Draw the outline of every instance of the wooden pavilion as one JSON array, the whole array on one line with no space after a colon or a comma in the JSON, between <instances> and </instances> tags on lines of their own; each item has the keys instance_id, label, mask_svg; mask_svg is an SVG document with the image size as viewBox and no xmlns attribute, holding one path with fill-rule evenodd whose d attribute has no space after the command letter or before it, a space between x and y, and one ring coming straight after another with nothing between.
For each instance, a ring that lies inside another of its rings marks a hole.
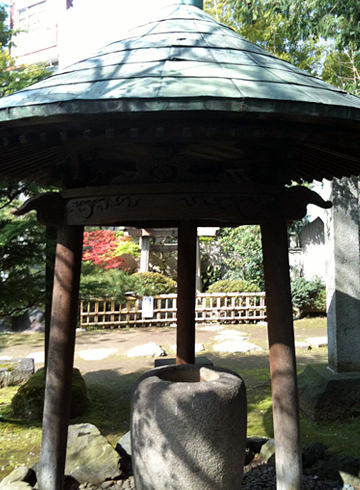
<instances>
[{"instance_id":1,"label":"wooden pavilion","mask_svg":"<svg viewBox=\"0 0 360 490\"><path fill-rule=\"evenodd\" d=\"M165 6L143 25L130 31L126 37L105 47L93 56L77 63L49 79L0 100L0 170L2 178L32 181L60 186L60 193L44 194L29 200L17 214L36 209L41 223L58 228L58 235L48 358L39 490L62 490L69 414L69 392L73 362L82 244L83 227L89 225L151 227L178 227L179 245L177 363L194 363L195 323L194 317L196 237L196 226L234 226L259 222L262 232L266 288L278 490L300 490L302 476L295 357L287 245L286 221L303 218L308 203L329 207L319 196L301 186L287 188L291 182L356 175L360 173L360 100L315 78L252 44L202 11L202 0L168 0Z\"/></svg>"}]
</instances>

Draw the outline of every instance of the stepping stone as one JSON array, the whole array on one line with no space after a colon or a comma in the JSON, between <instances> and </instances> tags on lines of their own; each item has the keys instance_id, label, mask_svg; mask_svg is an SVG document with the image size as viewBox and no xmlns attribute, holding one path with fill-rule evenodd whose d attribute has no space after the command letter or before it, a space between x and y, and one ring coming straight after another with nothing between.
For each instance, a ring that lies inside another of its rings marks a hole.
<instances>
[{"instance_id":1,"label":"stepping stone","mask_svg":"<svg viewBox=\"0 0 360 490\"><path fill-rule=\"evenodd\" d=\"M118 348L103 348L99 349L89 349L82 351L76 353L84 360L89 361L96 360L100 360L104 359L117 352Z\"/></svg>"},{"instance_id":2,"label":"stepping stone","mask_svg":"<svg viewBox=\"0 0 360 490\"><path fill-rule=\"evenodd\" d=\"M206 331L219 331L224 329L224 327L219 325L210 325L208 326L200 327L199 330Z\"/></svg>"},{"instance_id":3,"label":"stepping stone","mask_svg":"<svg viewBox=\"0 0 360 490\"><path fill-rule=\"evenodd\" d=\"M248 338L246 333L237 331L238 330L226 330L219 332L219 334L215 337L215 341L235 340L239 341L240 340L247 340Z\"/></svg>"},{"instance_id":4,"label":"stepping stone","mask_svg":"<svg viewBox=\"0 0 360 490\"><path fill-rule=\"evenodd\" d=\"M12 356L1 356L0 360L0 364L4 363L2 362L4 361L8 361L12 359Z\"/></svg>"},{"instance_id":5,"label":"stepping stone","mask_svg":"<svg viewBox=\"0 0 360 490\"><path fill-rule=\"evenodd\" d=\"M166 355L165 351L158 345L157 344L153 342L149 342L149 343L137 346L127 352L127 356L130 357L151 356L162 356Z\"/></svg>"},{"instance_id":6,"label":"stepping stone","mask_svg":"<svg viewBox=\"0 0 360 490\"><path fill-rule=\"evenodd\" d=\"M205 350L204 345L201 343L196 343L195 346L195 353L197 353ZM176 345L172 345L171 348L176 354L177 351L177 347Z\"/></svg>"},{"instance_id":7,"label":"stepping stone","mask_svg":"<svg viewBox=\"0 0 360 490\"><path fill-rule=\"evenodd\" d=\"M305 339L305 343L306 341L310 346L314 348L327 347L328 345L328 338L326 337L317 337L315 338L309 338Z\"/></svg>"},{"instance_id":8,"label":"stepping stone","mask_svg":"<svg viewBox=\"0 0 360 490\"><path fill-rule=\"evenodd\" d=\"M306 350L310 348L310 347L309 343L305 342L295 341L295 349L306 349Z\"/></svg>"},{"instance_id":9,"label":"stepping stone","mask_svg":"<svg viewBox=\"0 0 360 490\"><path fill-rule=\"evenodd\" d=\"M213 346L214 351L219 352L224 352L235 353L237 352L244 353L252 351L262 351L262 349L254 344L249 342L238 340L240 341L233 341L229 340Z\"/></svg>"},{"instance_id":10,"label":"stepping stone","mask_svg":"<svg viewBox=\"0 0 360 490\"><path fill-rule=\"evenodd\" d=\"M27 358L33 358L35 364L44 363L45 361L45 355L44 351L40 351L40 352L29 353L26 357Z\"/></svg>"}]
</instances>

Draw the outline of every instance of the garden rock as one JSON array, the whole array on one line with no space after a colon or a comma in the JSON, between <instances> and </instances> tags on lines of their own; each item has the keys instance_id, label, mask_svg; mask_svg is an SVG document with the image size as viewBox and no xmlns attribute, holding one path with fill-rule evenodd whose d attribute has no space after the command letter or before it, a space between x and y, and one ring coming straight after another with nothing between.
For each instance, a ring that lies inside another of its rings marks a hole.
<instances>
[{"instance_id":1,"label":"garden rock","mask_svg":"<svg viewBox=\"0 0 360 490\"><path fill-rule=\"evenodd\" d=\"M131 433L129 432L123 436L116 445L115 449L121 457L121 462L122 478L128 479L129 477L133 475L132 465L132 461L131 452L132 452L131 445Z\"/></svg>"},{"instance_id":2,"label":"garden rock","mask_svg":"<svg viewBox=\"0 0 360 490\"><path fill-rule=\"evenodd\" d=\"M11 332L24 332L28 333L39 332L44 332L44 326L43 322L44 314L43 310L36 308L32 308L27 310L21 315L12 317L10 320L4 320L0 322L0 331Z\"/></svg>"},{"instance_id":3,"label":"garden rock","mask_svg":"<svg viewBox=\"0 0 360 490\"><path fill-rule=\"evenodd\" d=\"M118 446L119 446L129 455L131 455L131 433L130 431L120 438L116 447L116 450L118 450Z\"/></svg>"},{"instance_id":4,"label":"garden rock","mask_svg":"<svg viewBox=\"0 0 360 490\"><path fill-rule=\"evenodd\" d=\"M360 460L356 458L338 455L327 460L318 460L310 470L311 474L317 475L320 479L328 479L356 486L360 486Z\"/></svg>"},{"instance_id":5,"label":"garden rock","mask_svg":"<svg viewBox=\"0 0 360 490\"><path fill-rule=\"evenodd\" d=\"M263 462L267 463L270 459L275 453L275 444L274 439L269 439L266 443L262 445L259 455L259 459Z\"/></svg>"},{"instance_id":6,"label":"garden rock","mask_svg":"<svg viewBox=\"0 0 360 490\"><path fill-rule=\"evenodd\" d=\"M328 447L323 444L318 442L313 442L305 445L302 450L306 467L310 468L318 461L324 458L324 454L327 448Z\"/></svg>"},{"instance_id":7,"label":"garden rock","mask_svg":"<svg viewBox=\"0 0 360 490\"><path fill-rule=\"evenodd\" d=\"M34 373L34 359L15 359L6 361L0 360L0 387L15 386L20 385L26 382Z\"/></svg>"},{"instance_id":8,"label":"garden rock","mask_svg":"<svg viewBox=\"0 0 360 490\"><path fill-rule=\"evenodd\" d=\"M0 488L3 488L7 490L29 490L33 488L29 483L20 481L21 482L15 482Z\"/></svg>"},{"instance_id":9,"label":"garden rock","mask_svg":"<svg viewBox=\"0 0 360 490\"><path fill-rule=\"evenodd\" d=\"M257 437L248 437L246 441L246 447L250 449L253 453L257 454L260 453L262 447L268 440L267 438Z\"/></svg>"},{"instance_id":10,"label":"garden rock","mask_svg":"<svg viewBox=\"0 0 360 490\"><path fill-rule=\"evenodd\" d=\"M43 411L45 384L44 373L44 369L40 368L24 385L21 386L11 402L10 409L12 417L26 421L41 421ZM73 373L71 393L71 399L70 418L74 418L82 414L86 409L88 402L86 384L78 369L73 368Z\"/></svg>"},{"instance_id":11,"label":"garden rock","mask_svg":"<svg viewBox=\"0 0 360 490\"><path fill-rule=\"evenodd\" d=\"M69 475L65 475L64 478L63 490L78 490L80 486L79 482L76 479Z\"/></svg>"},{"instance_id":12,"label":"garden rock","mask_svg":"<svg viewBox=\"0 0 360 490\"><path fill-rule=\"evenodd\" d=\"M120 466L121 456L101 434L99 430L92 424L78 424L69 426L68 434L67 451L65 473L73 477L80 483L90 483L96 485L100 485L107 479L114 479L119 477L122 473Z\"/></svg>"},{"instance_id":13,"label":"garden rock","mask_svg":"<svg viewBox=\"0 0 360 490\"><path fill-rule=\"evenodd\" d=\"M254 459L255 456L260 453L261 449L262 446L266 443L268 439L264 438L251 437L253 438L248 438L247 437L246 442L245 463L243 464L246 466L250 464Z\"/></svg>"},{"instance_id":14,"label":"garden rock","mask_svg":"<svg viewBox=\"0 0 360 490\"><path fill-rule=\"evenodd\" d=\"M15 469L0 482L0 488L6 487L6 489L13 488L12 485L18 483L22 482L27 484L31 486L35 485L36 481L36 474L33 470L26 466L22 466Z\"/></svg>"}]
</instances>

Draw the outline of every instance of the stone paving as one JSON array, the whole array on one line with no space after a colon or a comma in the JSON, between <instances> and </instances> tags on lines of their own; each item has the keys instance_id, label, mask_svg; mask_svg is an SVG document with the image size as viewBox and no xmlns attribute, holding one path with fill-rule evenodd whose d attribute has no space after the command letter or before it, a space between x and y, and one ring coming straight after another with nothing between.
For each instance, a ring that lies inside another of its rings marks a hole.
<instances>
[{"instance_id":1,"label":"stone paving","mask_svg":"<svg viewBox=\"0 0 360 490\"><path fill-rule=\"evenodd\" d=\"M137 330L109 331L92 333L79 330L77 334L77 343L75 353L75 361L99 361L111 358L115 359L120 356L130 358L147 358L171 356L176 353L175 334L174 329L161 331L141 331ZM235 325L227 326L216 324L196 327L196 334L200 341L196 343L195 348L196 353L204 351L224 354L229 353L267 352L266 329L266 322L256 327L262 330L262 337L261 346L257 343L259 339L252 339L250 334L241 330L246 330L246 325ZM30 352L24 352L25 346L21 353L15 347L0 349L0 359L9 360L19 357L33 358L37 367L44 363L44 352L41 345L37 352L29 347ZM303 341L295 341L295 347L299 350L305 350L327 346L327 337L307 338Z\"/></svg>"}]
</instances>

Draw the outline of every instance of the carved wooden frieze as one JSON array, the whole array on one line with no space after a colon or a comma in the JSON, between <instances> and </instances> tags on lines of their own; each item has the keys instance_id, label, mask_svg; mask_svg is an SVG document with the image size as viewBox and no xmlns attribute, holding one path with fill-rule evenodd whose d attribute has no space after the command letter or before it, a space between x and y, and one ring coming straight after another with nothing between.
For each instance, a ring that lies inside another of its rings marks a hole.
<instances>
[{"instance_id":1,"label":"carved wooden frieze","mask_svg":"<svg viewBox=\"0 0 360 490\"><path fill-rule=\"evenodd\" d=\"M175 222L185 220L216 225L229 226L250 223L259 223L267 221L288 221L300 219L306 214L306 205L311 203L323 208L331 208L331 203L325 201L316 193L304 187L298 186L280 189L259 189L259 193L252 189L247 192L243 189L238 192L232 188L226 193L223 188L218 192L208 192L199 186L199 190L191 189L191 192L185 192L183 188L177 192L165 192L162 188L143 189L142 193L136 192L136 187L123 194L120 188L99 188L95 190L87 188L73 189L59 193L49 193L36 196L30 199L20 208L13 213L20 216L32 210L38 211L38 218L41 223L54 226L65 224L71 225L108 226L118 224L156 222Z\"/></svg>"},{"instance_id":2,"label":"carved wooden frieze","mask_svg":"<svg viewBox=\"0 0 360 490\"><path fill-rule=\"evenodd\" d=\"M66 211L68 224L99 225L142 220L157 221L197 220L202 221L252 223L275 218L277 211L275 196L231 194L213 195L212 194L152 194L124 196L108 196L93 198L70 199L67 204Z\"/></svg>"},{"instance_id":3,"label":"carved wooden frieze","mask_svg":"<svg viewBox=\"0 0 360 490\"><path fill-rule=\"evenodd\" d=\"M118 213L123 214L126 209L138 207L137 206L141 197L131 196L104 196L106 197L101 197L86 199L74 199L69 201L66 208L68 225L69 224L93 222L96 218L103 220Z\"/></svg>"}]
</instances>

